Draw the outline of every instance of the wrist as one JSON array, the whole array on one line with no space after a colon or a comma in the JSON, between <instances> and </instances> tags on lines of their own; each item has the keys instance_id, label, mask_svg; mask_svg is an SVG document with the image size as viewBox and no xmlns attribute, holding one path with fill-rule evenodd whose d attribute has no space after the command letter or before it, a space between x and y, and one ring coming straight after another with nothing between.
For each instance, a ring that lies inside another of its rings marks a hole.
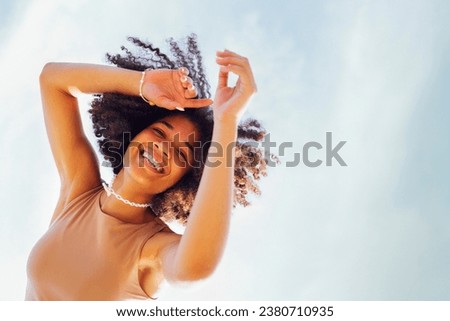
<instances>
[{"instance_id":1,"label":"wrist","mask_svg":"<svg viewBox=\"0 0 450 321\"><path fill-rule=\"evenodd\" d=\"M143 90L145 82L146 83L148 83L152 80L149 80L149 75L147 74L150 74L152 69L148 68L141 72L141 75L139 83L139 94L142 99L151 106L152 106L156 105L150 99L150 98L145 97Z\"/></svg>"},{"instance_id":2,"label":"wrist","mask_svg":"<svg viewBox=\"0 0 450 321\"><path fill-rule=\"evenodd\" d=\"M214 129L223 130L229 132L233 132L237 131L239 123L239 119L235 118L225 118L227 119L221 118L222 119L215 118L214 121Z\"/></svg>"},{"instance_id":3,"label":"wrist","mask_svg":"<svg viewBox=\"0 0 450 321\"><path fill-rule=\"evenodd\" d=\"M237 128L237 125L238 127L240 121L240 117L236 115L218 115L214 114L214 125L217 126L221 126L229 128L233 127Z\"/></svg>"},{"instance_id":4,"label":"wrist","mask_svg":"<svg viewBox=\"0 0 450 321\"><path fill-rule=\"evenodd\" d=\"M213 140L218 142L227 144L233 142L237 141L237 132L239 123L237 120L233 119L226 119L228 120L223 120L219 121L215 120L214 124L212 141Z\"/></svg>"}]
</instances>

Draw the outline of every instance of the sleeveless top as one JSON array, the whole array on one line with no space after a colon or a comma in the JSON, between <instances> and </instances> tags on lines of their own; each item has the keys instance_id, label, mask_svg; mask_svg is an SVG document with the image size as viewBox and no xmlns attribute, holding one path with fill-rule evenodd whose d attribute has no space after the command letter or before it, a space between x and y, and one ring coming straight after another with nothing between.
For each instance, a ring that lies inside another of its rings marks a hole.
<instances>
[{"instance_id":1,"label":"sleeveless top","mask_svg":"<svg viewBox=\"0 0 450 321\"><path fill-rule=\"evenodd\" d=\"M28 279L25 300L63 300L67 301L78 300L142 300L151 298L140 286L138 276L138 264L141 251L147 240L160 231L168 226L157 217L151 222L139 224L127 223L107 214L101 210L100 203L103 188L101 185L78 196L65 206L60 214L50 226L48 230L34 246L28 259L27 272Z\"/></svg>"}]
</instances>

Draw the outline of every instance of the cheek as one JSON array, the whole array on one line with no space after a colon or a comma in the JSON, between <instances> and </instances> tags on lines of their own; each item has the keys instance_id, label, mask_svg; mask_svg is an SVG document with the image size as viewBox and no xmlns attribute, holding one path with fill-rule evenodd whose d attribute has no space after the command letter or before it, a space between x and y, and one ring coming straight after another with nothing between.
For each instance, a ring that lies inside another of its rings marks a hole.
<instances>
[{"instance_id":1,"label":"cheek","mask_svg":"<svg viewBox=\"0 0 450 321\"><path fill-rule=\"evenodd\" d=\"M160 190L159 192L162 192L168 189L173 186L177 183L188 173L189 169L184 167L179 167L179 165L173 164L172 165L170 174L166 176L159 182L158 186Z\"/></svg>"},{"instance_id":2,"label":"cheek","mask_svg":"<svg viewBox=\"0 0 450 321\"><path fill-rule=\"evenodd\" d=\"M134 160L133 157L136 156L131 154L133 154L129 147L128 147L123 156L122 160L122 164L124 168L131 167L132 164Z\"/></svg>"},{"instance_id":3,"label":"cheek","mask_svg":"<svg viewBox=\"0 0 450 321\"><path fill-rule=\"evenodd\" d=\"M168 177L171 182L172 185L174 185L182 179L190 170L187 166L183 164L184 165L176 164L172 164L172 169L170 174L169 177Z\"/></svg>"},{"instance_id":4,"label":"cheek","mask_svg":"<svg viewBox=\"0 0 450 321\"><path fill-rule=\"evenodd\" d=\"M181 179L188 173L189 169L184 165L177 164L173 164L171 173L169 174L170 178L173 183L174 184L178 182Z\"/></svg>"}]
</instances>

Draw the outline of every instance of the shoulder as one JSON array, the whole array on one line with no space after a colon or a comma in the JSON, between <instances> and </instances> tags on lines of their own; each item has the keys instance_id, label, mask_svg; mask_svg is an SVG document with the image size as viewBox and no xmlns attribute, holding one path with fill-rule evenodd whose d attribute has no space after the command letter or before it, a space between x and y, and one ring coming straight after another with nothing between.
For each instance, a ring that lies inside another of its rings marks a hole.
<instances>
[{"instance_id":1,"label":"shoulder","mask_svg":"<svg viewBox=\"0 0 450 321\"><path fill-rule=\"evenodd\" d=\"M60 216L65 209L72 205L76 203L82 202L103 187L99 181L98 184L94 184L84 189L73 189L61 187L58 201L53 213L52 217L51 222L52 223Z\"/></svg>"},{"instance_id":2,"label":"shoulder","mask_svg":"<svg viewBox=\"0 0 450 321\"><path fill-rule=\"evenodd\" d=\"M80 178L67 182L61 184L60 195L60 199L65 205L80 197L81 196L92 192L101 186L102 182L100 176L94 175L89 175L92 177L86 178Z\"/></svg>"}]
</instances>

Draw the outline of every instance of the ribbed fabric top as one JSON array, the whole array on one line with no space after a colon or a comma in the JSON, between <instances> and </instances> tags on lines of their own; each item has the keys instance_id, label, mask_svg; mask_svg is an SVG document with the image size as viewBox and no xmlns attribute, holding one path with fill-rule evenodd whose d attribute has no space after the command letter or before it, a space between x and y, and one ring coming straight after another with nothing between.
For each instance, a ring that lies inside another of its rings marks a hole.
<instances>
[{"instance_id":1,"label":"ribbed fabric top","mask_svg":"<svg viewBox=\"0 0 450 321\"><path fill-rule=\"evenodd\" d=\"M141 288L138 278L138 266L140 253L147 240L167 226L158 218L151 222L140 224L127 223L105 213L101 210L100 197L104 191L101 185L80 195L67 204L57 218L50 226L48 230L33 248L28 259L27 268L28 281L25 300L130 300L134 299L141 300L150 298Z\"/></svg>"}]
</instances>

